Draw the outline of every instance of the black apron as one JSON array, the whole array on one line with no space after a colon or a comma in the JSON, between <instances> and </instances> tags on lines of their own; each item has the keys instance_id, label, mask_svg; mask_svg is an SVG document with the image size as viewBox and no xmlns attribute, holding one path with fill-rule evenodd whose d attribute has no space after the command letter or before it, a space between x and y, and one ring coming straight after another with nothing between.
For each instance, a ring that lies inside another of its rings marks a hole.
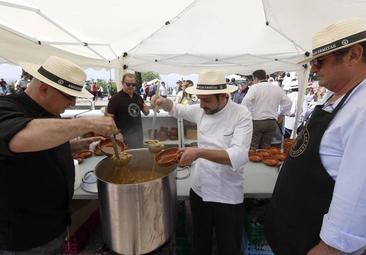
<instances>
[{"instance_id":1,"label":"black apron","mask_svg":"<svg viewBox=\"0 0 366 255\"><path fill-rule=\"evenodd\" d=\"M306 255L308 251L320 242L320 231L322 224L323 217L328 211L331 201L335 182L328 173L321 162L319 151L321 140L327 128L351 92L351 89L342 99L335 109L331 112L323 111L323 105L316 106L310 118L290 150L288 156L284 162L278 177L270 204L269 204L264 225L266 238L273 251L277 255Z\"/></svg>"}]
</instances>

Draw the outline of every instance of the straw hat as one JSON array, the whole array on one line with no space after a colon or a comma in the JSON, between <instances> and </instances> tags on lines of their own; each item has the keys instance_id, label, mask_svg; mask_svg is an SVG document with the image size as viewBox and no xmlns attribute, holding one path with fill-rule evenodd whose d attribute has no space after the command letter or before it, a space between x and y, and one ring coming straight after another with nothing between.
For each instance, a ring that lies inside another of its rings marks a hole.
<instances>
[{"instance_id":1,"label":"straw hat","mask_svg":"<svg viewBox=\"0 0 366 255\"><path fill-rule=\"evenodd\" d=\"M84 71L80 67L73 63L65 59L55 56L51 56L46 59L42 66L31 63L20 63L20 65L23 69L34 77L41 81L58 90L72 96L90 98L94 96L86 90L84 86L86 75Z\"/></svg>"},{"instance_id":2,"label":"straw hat","mask_svg":"<svg viewBox=\"0 0 366 255\"><path fill-rule=\"evenodd\" d=\"M231 93L237 90L237 86L231 85L227 85L226 82L225 75L223 71L215 70L205 70L200 73L198 82L196 86L192 86L185 89L186 92L190 94L202 95L206 95L226 93Z\"/></svg>"},{"instance_id":3,"label":"straw hat","mask_svg":"<svg viewBox=\"0 0 366 255\"><path fill-rule=\"evenodd\" d=\"M364 23L361 19L357 18L352 18L340 21L326 27L320 31L314 34L312 42L312 54L307 58L300 62L301 63L309 62L311 60L330 53L350 46L361 42L366 41L366 27Z\"/></svg>"}]
</instances>

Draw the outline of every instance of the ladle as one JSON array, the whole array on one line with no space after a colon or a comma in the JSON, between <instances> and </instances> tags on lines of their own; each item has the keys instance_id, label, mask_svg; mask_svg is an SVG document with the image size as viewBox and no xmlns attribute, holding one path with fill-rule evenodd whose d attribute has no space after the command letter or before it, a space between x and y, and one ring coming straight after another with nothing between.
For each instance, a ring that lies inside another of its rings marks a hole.
<instances>
[{"instance_id":1,"label":"ladle","mask_svg":"<svg viewBox=\"0 0 366 255\"><path fill-rule=\"evenodd\" d=\"M117 160L121 160L120 159L118 148L115 137L115 134L112 134L110 137L114 151L114 154Z\"/></svg>"},{"instance_id":2,"label":"ladle","mask_svg":"<svg viewBox=\"0 0 366 255\"><path fill-rule=\"evenodd\" d=\"M156 118L157 114L158 106L156 105L153 109L154 113L152 123L152 130L151 128L152 139L155 139L154 135L155 133ZM158 99L160 95L159 89L159 86L158 86L154 89L156 89L155 95Z\"/></svg>"},{"instance_id":3,"label":"ladle","mask_svg":"<svg viewBox=\"0 0 366 255\"><path fill-rule=\"evenodd\" d=\"M114 163L120 166L124 166L128 164L132 157L132 155L127 153L121 153L119 152L115 137L115 134L114 134L110 136L110 137L112 144L114 152L114 154L112 157L112 158L114 161Z\"/></svg>"}]
</instances>

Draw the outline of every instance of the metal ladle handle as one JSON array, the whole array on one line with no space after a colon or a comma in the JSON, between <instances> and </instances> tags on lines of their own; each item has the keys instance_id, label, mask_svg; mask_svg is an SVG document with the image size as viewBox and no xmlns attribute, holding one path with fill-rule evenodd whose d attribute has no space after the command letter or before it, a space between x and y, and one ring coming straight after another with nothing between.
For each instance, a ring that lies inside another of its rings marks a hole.
<instances>
[{"instance_id":1,"label":"metal ladle handle","mask_svg":"<svg viewBox=\"0 0 366 255\"><path fill-rule=\"evenodd\" d=\"M119 161L120 158L118 149L115 137L115 134L112 134L110 137L114 151L116 159L118 159Z\"/></svg>"},{"instance_id":2,"label":"metal ladle handle","mask_svg":"<svg viewBox=\"0 0 366 255\"><path fill-rule=\"evenodd\" d=\"M153 118L152 121L152 126L151 130L152 129L151 133L152 135L152 139L156 139L155 134L154 136L155 132L156 118L157 114L158 106L155 106L153 110L154 112ZM160 86L160 81L159 83L159 87L158 85L155 92L155 95L158 99L160 96L160 90L159 92Z\"/></svg>"}]
</instances>

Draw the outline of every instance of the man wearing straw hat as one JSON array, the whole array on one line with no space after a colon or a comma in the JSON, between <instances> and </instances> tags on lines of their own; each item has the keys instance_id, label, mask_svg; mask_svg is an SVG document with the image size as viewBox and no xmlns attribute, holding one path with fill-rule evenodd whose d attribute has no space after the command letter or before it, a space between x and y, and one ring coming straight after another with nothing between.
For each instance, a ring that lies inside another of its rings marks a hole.
<instances>
[{"instance_id":1,"label":"man wearing straw hat","mask_svg":"<svg viewBox=\"0 0 366 255\"><path fill-rule=\"evenodd\" d=\"M104 117L69 119L60 119L60 114L69 106L75 106L76 97L93 97L83 88L86 76L81 68L67 60L51 56L41 66L28 63L21 64L22 68L34 77L24 93L0 97L0 254L14 254L18 255L35 254L61 254L67 227L70 223L69 207L73 195L74 177L74 166L71 154L72 150L87 148L94 138L78 140L70 144L68 141L89 132L93 132L107 136L113 134L117 129L112 118Z\"/></svg>"},{"instance_id":2,"label":"man wearing straw hat","mask_svg":"<svg viewBox=\"0 0 366 255\"><path fill-rule=\"evenodd\" d=\"M316 106L310 118L299 135L283 165L279 174L267 215L265 227L267 239L275 254L283 255L352 254L362 254L366 247L366 158L364 152L366 141L365 127L366 123L366 25L358 19L349 19L332 24L314 35L312 55L304 61L310 61L311 73L316 73L320 85L333 92L325 104Z\"/></svg>"},{"instance_id":3,"label":"man wearing straw hat","mask_svg":"<svg viewBox=\"0 0 366 255\"><path fill-rule=\"evenodd\" d=\"M252 123L250 113L246 107L232 102L228 95L236 90L236 86L226 84L223 71L209 70L200 73L197 85L187 88L186 92L190 94L197 94L201 104L187 105L179 104L168 99L153 97L152 106L159 105L173 116L179 118L183 118L197 124L198 133L197 137L198 143L198 148L184 148L179 164L185 166L195 163L192 167L195 172L195 175L190 193L190 198L193 220L193 255L211 255L213 231L215 231L219 255L239 255L241 250L244 215L244 208L243 201L244 197L242 172L244 164L248 161L248 153L252 132Z\"/></svg>"}]
</instances>

